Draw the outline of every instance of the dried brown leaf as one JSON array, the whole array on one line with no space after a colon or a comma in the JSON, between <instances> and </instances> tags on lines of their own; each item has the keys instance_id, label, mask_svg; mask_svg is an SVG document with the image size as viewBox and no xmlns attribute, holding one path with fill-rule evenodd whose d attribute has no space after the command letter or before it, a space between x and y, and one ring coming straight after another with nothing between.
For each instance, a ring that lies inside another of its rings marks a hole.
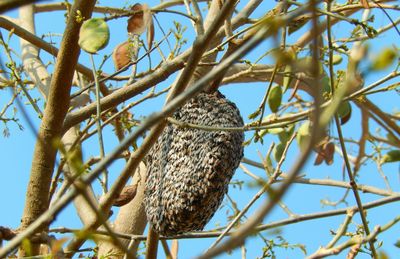
<instances>
[{"instance_id":1,"label":"dried brown leaf","mask_svg":"<svg viewBox=\"0 0 400 259\"><path fill-rule=\"evenodd\" d=\"M70 239L68 237L64 237L56 240L53 240L51 243L51 254L55 255L55 254L59 253L62 249L63 245Z\"/></svg>"},{"instance_id":2,"label":"dried brown leaf","mask_svg":"<svg viewBox=\"0 0 400 259\"><path fill-rule=\"evenodd\" d=\"M131 60L129 48L129 44L131 44L127 41L125 41L117 46L114 50L112 56L113 61L115 66L117 70L119 70L128 64Z\"/></svg>"},{"instance_id":3,"label":"dried brown leaf","mask_svg":"<svg viewBox=\"0 0 400 259\"><path fill-rule=\"evenodd\" d=\"M326 164L329 165L333 164L333 159L335 150L335 146L333 142L329 142L324 145L325 159Z\"/></svg>"},{"instance_id":4,"label":"dried brown leaf","mask_svg":"<svg viewBox=\"0 0 400 259\"><path fill-rule=\"evenodd\" d=\"M114 201L113 206L115 206L120 207L130 202L136 195L137 189L137 185L129 185L124 187L121 193Z\"/></svg>"},{"instance_id":5,"label":"dried brown leaf","mask_svg":"<svg viewBox=\"0 0 400 259\"><path fill-rule=\"evenodd\" d=\"M317 155L314 162L314 165L320 165L324 160L326 164L329 165L333 164L334 153L335 151L335 147L334 143L329 140L329 138L325 138L325 139L321 141L317 147L315 149Z\"/></svg>"},{"instance_id":6,"label":"dried brown leaf","mask_svg":"<svg viewBox=\"0 0 400 259\"><path fill-rule=\"evenodd\" d=\"M314 165L320 165L324 160L323 154L322 156L319 152L317 152L316 157L314 161Z\"/></svg>"},{"instance_id":7,"label":"dried brown leaf","mask_svg":"<svg viewBox=\"0 0 400 259\"><path fill-rule=\"evenodd\" d=\"M0 236L2 239L3 240L10 240L15 237L18 233L18 232L9 228L0 226Z\"/></svg>"},{"instance_id":8,"label":"dried brown leaf","mask_svg":"<svg viewBox=\"0 0 400 259\"><path fill-rule=\"evenodd\" d=\"M143 7L140 3L136 3L136 4L132 6L131 10L136 12L138 13L133 14L128 20L127 31L131 33L137 34L141 34L145 29L144 22L144 16Z\"/></svg>"},{"instance_id":9,"label":"dried brown leaf","mask_svg":"<svg viewBox=\"0 0 400 259\"><path fill-rule=\"evenodd\" d=\"M131 16L128 20L127 31L130 33L139 35L143 33L148 27L150 22L152 19L151 11L148 5L146 4L140 5L142 4L136 3L138 4L133 5L131 9L132 11L137 12Z\"/></svg>"},{"instance_id":10,"label":"dried brown leaf","mask_svg":"<svg viewBox=\"0 0 400 259\"><path fill-rule=\"evenodd\" d=\"M154 36L154 25L153 20L151 15L150 13L150 18L148 22L147 29L147 38L148 50L151 50L153 44Z\"/></svg>"}]
</instances>

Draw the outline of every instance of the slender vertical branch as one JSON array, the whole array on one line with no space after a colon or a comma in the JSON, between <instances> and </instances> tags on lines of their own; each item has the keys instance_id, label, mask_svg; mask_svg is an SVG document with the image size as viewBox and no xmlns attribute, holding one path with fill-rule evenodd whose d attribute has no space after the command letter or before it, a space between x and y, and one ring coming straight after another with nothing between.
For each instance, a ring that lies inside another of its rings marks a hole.
<instances>
[{"instance_id":1,"label":"slender vertical branch","mask_svg":"<svg viewBox=\"0 0 400 259\"><path fill-rule=\"evenodd\" d=\"M128 81L127 81L126 85L130 85L131 84L135 81L137 71L137 67L139 48L139 43L140 45L139 39L139 35L135 34L130 34L129 41L130 42L132 46L130 47L129 47L132 65L132 71Z\"/></svg>"},{"instance_id":2,"label":"slender vertical branch","mask_svg":"<svg viewBox=\"0 0 400 259\"><path fill-rule=\"evenodd\" d=\"M350 163L348 159L347 151L345 145L343 136L338 115L335 115L335 122L337 130L341 148L343 153L343 157L345 162L346 169L350 182L355 199L358 207L359 207L360 215L366 236L367 235L371 234L370 233L368 222L366 218L366 212L363 207L360 195L359 196L357 184L354 178ZM375 239L374 241L373 239L368 241L370 245L371 253L372 251L373 258L377 258L377 253L374 244Z\"/></svg>"},{"instance_id":3,"label":"slender vertical branch","mask_svg":"<svg viewBox=\"0 0 400 259\"><path fill-rule=\"evenodd\" d=\"M146 259L156 259L157 257L158 245L159 235L154 231L149 231L149 232L146 243Z\"/></svg>"},{"instance_id":4,"label":"slender vertical branch","mask_svg":"<svg viewBox=\"0 0 400 259\"><path fill-rule=\"evenodd\" d=\"M348 158L347 151L344 141L343 135L338 114L336 113L334 117L336 128L338 135L347 173L358 208L359 206L360 215L366 236L370 234L368 222L366 218L366 213L363 208L362 202L359 194L357 184ZM333 57L332 38L329 27L330 23L330 16L327 16L328 34L329 59L329 65L331 88L332 93L335 87L334 86ZM377 258L376 250L374 244L374 240L369 240L370 247L373 257ZM367 19L369 12L367 9L364 13L363 21ZM357 73L354 71L350 71L349 69L350 77L355 76L351 74L351 73ZM330 9L330 3L328 3L328 12Z\"/></svg>"},{"instance_id":5,"label":"slender vertical branch","mask_svg":"<svg viewBox=\"0 0 400 259\"><path fill-rule=\"evenodd\" d=\"M97 104L96 115L96 122L98 137L100 152L100 158L103 159L105 155L103 138L102 131L101 118L100 93L100 87L99 85L97 72L95 64L93 57L93 54L90 54L90 58L92 65L93 71L93 75L95 82L96 106ZM102 182L103 193L106 193L108 189L108 173L106 169L103 173L103 177Z\"/></svg>"}]
</instances>

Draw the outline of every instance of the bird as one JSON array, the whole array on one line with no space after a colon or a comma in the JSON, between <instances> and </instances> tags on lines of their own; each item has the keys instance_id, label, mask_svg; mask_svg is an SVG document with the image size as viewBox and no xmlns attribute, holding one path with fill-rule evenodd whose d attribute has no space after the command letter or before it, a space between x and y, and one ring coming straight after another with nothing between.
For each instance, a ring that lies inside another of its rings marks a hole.
<instances>
[{"instance_id":1,"label":"bird","mask_svg":"<svg viewBox=\"0 0 400 259\"><path fill-rule=\"evenodd\" d=\"M147 219L150 223L152 230L161 235L170 236L195 231L201 231L212 217L221 204L225 194L228 190L229 183L243 156L243 147L244 135L243 131L234 131L222 130L226 127L242 127L244 123L237 106L217 90L213 92L201 92L189 100L171 116L176 120L188 124L218 128L218 130L203 129L196 127L183 127L173 123L167 125L156 142L146 156L145 161L147 168L144 202Z\"/></svg>"}]
</instances>

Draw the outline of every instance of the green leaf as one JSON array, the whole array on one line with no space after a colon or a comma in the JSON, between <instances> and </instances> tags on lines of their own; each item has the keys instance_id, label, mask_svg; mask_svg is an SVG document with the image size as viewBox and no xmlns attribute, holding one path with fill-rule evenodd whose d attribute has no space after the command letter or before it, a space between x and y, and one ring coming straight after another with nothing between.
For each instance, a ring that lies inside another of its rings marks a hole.
<instances>
[{"instance_id":1,"label":"green leaf","mask_svg":"<svg viewBox=\"0 0 400 259\"><path fill-rule=\"evenodd\" d=\"M378 259L389 259L389 257L386 252L382 251L379 251L378 255Z\"/></svg>"},{"instance_id":2,"label":"green leaf","mask_svg":"<svg viewBox=\"0 0 400 259\"><path fill-rule=\"evenodd\" d=\"M99 18L93 18L85 21L82 25L79 36L79 44L82 49L87 52L94 54L98 51L102 49L108 44L110 35L109 28L107 24L103 19Z\"/></svg>"},{"instance_id":3,"label":"green leaf","mask_svg":"<svg viewBox=\"0 0 400 259\"><path fill-rule=\"evenodd\" d=\"M391 133L387 133L386 136L386 137L390 144L394 145L397 144L397 140L398 141L396 137Z\"/></svg>"},{"instance_id":4,"label":"green leaf","mask_svg":"<svg viewBox=\"0 0 400 259\"><path fill-rule=\"evenodd\" d=\"M270 128L269 130L268 128L268 133L272 134L277 135L283 132L284 132L284 128Z\"/></svg>"},{"instance_id":5,"label":"green leaf","mask_svg":"<svg viewBox=\"0 0 400 259\"><path fill-rule=\"evenodd\" d=\"M281 143L280 143L274 147L273 151L273 155L276 162L279 162L283 154L283 152L285 148L285 144Z\"/></svg>"},{"instance_id":6,"label":"green leaf","mask_svg":"<svg viewBox=\"0 0 400 259\"><path fill-rule=\"evenodd\" d=\"M341 55L336 55L338 54L332 56L332 64L335 65L339 64L341 63L343 59Z\"/></svg>"},{"instance_id":7,"label":"green leaf","mask_svg":"<svg viewBox=\"0 0 400 259\"><path fill-rule=\"evenodd\" d=\"M282 132L278 134L278 137L282 144L283 143L287 143L290 137L290 136L286 131L282 131Z\"/></svg>"},{"instance_id":8,"label":"green leaf","mask_svg":"<svg viewBox=\"0 0 400 259\"><path fill-rule=\"evenodd\" d=\"M250 145L252 141L252 139L247 139L249 140L244 141L242 145L243 146L245 147Z\"/></svg>"},{"instance_id":9,"label":"green leaf","mask_svg":"<svg viewBox=\"0 0 400 259\"><path fill-rule=\"evenodd\" d=\"M254 141L256 144L259 140L261 144L263 144L263 140L262 136L260 136L258 131L255 131L254 134Z\"/></svg>"},{"instance_id":10,"label":"green leaf","mask_svg":"<svg viewBox=\"0 0 400 259\"><path fill-rule=\"evenodd\" d=\"M298 130L296 138L298 144L301 151L304 151L308 144L311 138L311 132L310 121L307 121L301 125Z\"/></svg>"},{"instance_id":11,"label":"green leaf","mask_svg":"<svg viewBox=\"0 0 400 259\"><path fill-rule=\"evenodd\" d=\"M330 80L328 76L325 76L320 79L320 80L322 95L325 101L329 100L331 95L331 93Z\"/></svg>"},{"instance_id":12,"label":"green leaf","mask_svg":"<svg viewBox=\"0 0 400 259\"><path fill-rule=\"evenodd\" d=\"M371 69L376 70L381 70L385 69L391 65L393 63L397 56L397 54L395 50L391 48L386 48L377 56L372 60Z\"/></svg>"},{"instance_id":13,"label":"green leaf","mask_svg":"<svg viewBox=\"0 0 400 259\"><path fill-rule=\"evenodd\" d=\"M27 256L31 256L32 254L32 244L29 239L25 238L22 241L21 246L22 248L25 252Z\"/></svg>"},{"instance_id":14,"label":"green leaf","mask_svg":"<svg viewBox=\"0 0 400 259\"><path fill-rule=\"evenodd\" d=\"M259 136L262 138L263 137L268 133L268 129L264 129L264 130L259 131Z\"/></svg>"},{"instance_id":15,"label":"green leaf","mask_svg":"<svg viewBox=\"0 0 400 259\"><path fill-rule=\"evenodd\" d=\"M272 112L276 113L281 104L282 98L282 88L279 86L273 86L270 91L268 98L268 103L270 108Z\"/></svg>"},{"instance_id":16,"label":"green leaf","mask_svg":"<svg viewBox=\"0 0 400 259\"><path fill-rule=\"evenodd\" d=\"M283 93L285 93L289 87L292 81L292 67L290 65L286 65L285 68L284 72L283 85L282 83L283 89Z\"/></svg>"},{"instance_id":17,"label":"green leaf","mask_svg":"<svg viewBox=\"0 0 400 259\"><path fill-rule=\"evenodd\" d=\"M344 101L339 107L337 112L339 117L340 117L340 124L342 125L348 122L351 116L352 112L352 108L349 102L348 101Z\"/></svg>"},{"instance_id":18,"label":"green leaf","mask_svg":"<svg viewBox=\"0 0 400 259\"><path fill-rule=\"evenodd\" d=\"M294 125L290 125L282 129L282 131L277 133L279 138L280 142L286 145L286 144L289 140L293 134L294 130Z\"/></svg>"},{"instance_id":19,"label":"green leaf","mask_svg":"<svg viewBox=\"0 0 400 259\"><path fill-rule=\"evenodd\" d=\"M260 109L257 110L248 116L249 119L255 119L258 115L259 117L260 112L261 113Z\"/></svg>"},{"instance_id":20,"label":"green leaf","mask_svg":"<svg viewBox=\"0 0 400 259\"><path fill-rule=\"evenodd\" d=\"M291 137L293 135L295 128L294 124L289 124L291 125L287 126L287 131L286 131L288 136Z\"/></svg>"},{"instance_id":21,"label":"green leaf","mask_svg":"<svg viewBox=\"0 0 400 259\"><path fill-rule=\"evenodd\" d=\"M307 56L297 60L297 61L295 64L295 72L303 72L307 74L307 75L311 75L311 71L313 70L314 62L312 57L311 56ZM319 60L317 63L319 69L318 73L321 74L325 73L324 72L323 65Z\"/></svg>"},{"instance_id":22,"label":"green leaf","mask_svg":"<svg viewBox=\"0 0 400 259\"><path fill-rule=\"evenodd\" d=\"M381 164L388 163L396 162L400 161L400 150L392 150L388 152L382 157L381 161Z\"/></svg>"}]
</instances>

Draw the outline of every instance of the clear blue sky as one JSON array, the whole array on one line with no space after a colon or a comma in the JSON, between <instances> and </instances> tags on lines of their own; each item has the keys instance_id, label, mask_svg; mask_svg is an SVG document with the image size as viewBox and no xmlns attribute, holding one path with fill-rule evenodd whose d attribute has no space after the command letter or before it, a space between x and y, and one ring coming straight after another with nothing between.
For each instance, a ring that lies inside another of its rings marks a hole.
<instances>
[{"instance_id":1,"label":"clear blue sky","mask_svg":"<svg viewBox=\"0 0 400 259\"><path fill-rule=\"evenodd\" d=\"M19 116L25 129L21 132L14 124L8 123L12 135L0 138L2 172L0 183L0 202L3 212L0 216L0 225L16 228L19 224L23 209L26 188L28 180L35 137L23 117ZM311 254L322 245L326 245L332 237L330 230L336 230L344 219L344 215L295 224L279 229L263 232L265 238L280 242L277 236L281 235L291 244L301 243L306 245L307 252ZM320 202L322 198L335 201L341 198L345 189L304 185L295 185L285 196L284 201L295 214L304 214L333 209L333 207L323 207ZM246 122L248 115L255 111L261 101L267 87L266 83L226 85L220 89L231 100L237 104ZM302 171L310 178L328 178L342 180L342 165L340 156L335 154L335 166L323 166L316 167L312 165L313 156ZM62 11L48 14L40 14L37 18L37 34L62 33L64 19ZM399 214L400 205L396 203L367 211L371 227L385 224ZM125 19L110 22L111 38L109 45L96 59L100 61L103 54L110 53L115 46L126 38ZM188 258L198 254L210 245L214 239L180 241L180 258ZM400 226L396 225L378 238L383 241L383 249L391 258L395 258L399 251L393 244L399 237ZM243 208L259 188L245 184L242 189L231 187L229 194L237 203L238 208ZM370 53L374 54L384 47L397 46L400 36L392 30L370 43ZM77 229L81 225L71 205L57 217L52 227L62 226ZM369 163L362 171L361 183L381 188L385 186L374 165ZM389 94L378 94L370 98L375 102L383 105L381 108L389 112L398 109L399 95L391 93ZM344 134L355 139L359 138L360 111L353 105L353 113L351 121L343 127ZM246 148L245 157L259 161L258 151L265 156L270 143L278 139L274 136L267 136L264 145L256 144ZM247 238L246 245L248 259L262 256L262 247L266 245L257 237ZM397 163L382 167L389 178L394 191L399 191L399 167ZM145 103L135 108L133 112L138 116L147 114L161 107L163 102L163 97L157 100ZM217 225L222 226L226 225L225 217L227 211L232 212L226 199L223 206L206 228L211 229ZM159 14L157 16L166 31L172 26L172 19L177 20L187 25L189 31L193 31L191 25L181 17L170 14ZM275 249L277 258L300 258L304 256L299 248L287 249ZM84 154L86 158L98 155L97 139L95 138L85 144ZM265 219L264 223L286 218L288 216L277 206L273 212ZM288 170L299 154L295 143L291 149L283 170ZM348 35L348 31L354 27L343 23L336 27L334 36L338 38ZM105 134L106 151L111 151L117 144L109 129ZM389 23L379 10L375 10L376 17L374 25L381 26ZM239 169L234 177L233 181L243 181L247 183L252 180ZM367 85L391 70L369 75L365 79ZM250 56L257 57L271 45L266 43L253 51ZM113 179L123 166L118 162L109 169ZM4 89L0 96L1 107L10 97L10 92ZM29 115L37 130L39 122L38 117L28 108ZM231 256L225 254L219 258L238 258L241 252L237 249ZM370 195L362 195L363 202L376 200L378 196ZM111 60L104 66L104 71L111 73L114 69ZM265 176L264 171L248 166L251 171L261 177ZM81 53L80 62L89 65L87 54ZM361 224L357 214L353 219L355 223L350 226L350 231L355 230L355 224ZM264 197L252 207L247 215L251 215L264 199ZM351 193L347 199L349 205L356 204ZM100 5L115 5L114 1L100 1ZM18 45L17 36L12 36L13 47ZM372 133L378 126L372 122L370 125ZM153 64L157 63L157 53L153 53ZM162 39L162 35L156 31L156 40ZM159 1L147 1L151 7ZM59 42L59 36L52 36L52 40ZM397 13L391 12L392 18L399 17ZM252 16L258 17L263 13L259 11ZM335 208L344 208L345 204L340 204ZM174 78L170 77L167 82L172 83ZM160 246L160 258L164 257ZM9 14L15 17L16 11ZM334 127L331 134L336 135ZM8 34L2 29L3 36ZM268 9L268 3L262 4ZM357 258L369 258L361 255ZM249 138L252 133L246 133ZM165 43L162 48L166 50ZM4 56L0 53L3 60Z\"/></svg>"}]
</instances>

